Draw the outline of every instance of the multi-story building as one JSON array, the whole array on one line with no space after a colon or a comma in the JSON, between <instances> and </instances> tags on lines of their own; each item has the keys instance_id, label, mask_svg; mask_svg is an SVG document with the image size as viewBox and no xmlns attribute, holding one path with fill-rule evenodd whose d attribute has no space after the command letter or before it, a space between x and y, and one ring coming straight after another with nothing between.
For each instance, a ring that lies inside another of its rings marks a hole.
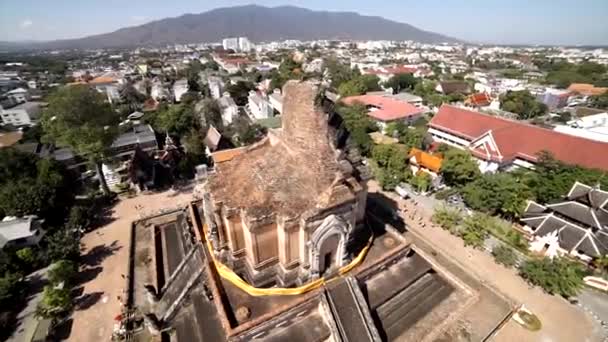
<instances>
[{"instance_id":1,"label":"multi-story building","mask_svg":"<svg viewBox=\"0 0 608 342\"><path fill-rule=\"evenodd\" d=\"M209 76L207 81L211 96L215 99L217 99L221 98L224 90L224 83L221 78L214 76Z\"/></svg>"},{"instance_id":2,"label":"multi-story building","mask_svg":"<svg viewBox=\"0 0 608 342\"><path fill-rule=\"evenodd\" d=\"M222 97L218 99L218 104L221 111L222 121L224 125L228 125L232 123L238 116L238 107L234 101L228 93L225 93Z\"/></svg>"},{"instance_id":3,"label":"multi-story building","mask_svg":"<svg viewBox=\"0 0 608 342\"><path fill-rule=\"evenodd\" d=\"M256 120L269 118L273 116L273 109L266 97L255 91L250 91L248 98L247 110L251 117Z\"/></svg>"},{"instance_id":4,"label":"multi-story building","mask_svg":"<svg viewBox=\"0 0 608 342\"><path fill-rule=\"evenodd\" d=\"M239 49L239 39L235 37L236 38L226 38L222 40L222 45L224 49L225 50L229 50L238 51Z\"/></svg>"},{"instance_id":5,"label":"multi-story building","mask_svg":"<svg viewBox=\"0 0 608 342\"><path fill-rule=\"evenodd\" d=\"M41 110L41 105L44 103L38 102L25 102L9 108L3 108L0 105L0 117L3 125L24 126L31 126L37 123L40 116Z\"/></svg>"},{"instance_id":6,"label":"multi-story building","mask_svg":"<svg viewBox=\"0 0 608 342\"><path fill-rule=\"evenodd\" d=\"M283 110L283 97L280 89L274 89L273 92L268 95L269 102L272 108L278 112L280 114L282 114Z\"/></svg>"},{"instance_id":7,"label":"multi-story building","mask_svg":"<svg viewBox=\"0 0 608 342\"><path fill-rule=\"evenodd\" d=\"M165 100L169 98L169 93L167 89L160 80L156 80L152 82L152 84L150 94L150 96L154 99L158 101L163 100Z\"/></svg>"},{"instance_id":8,"label":"multi-story building","mask_svg":"<svg viewBox=\"0 0 608 342\"><path fill-rule=\"evenodd\" d=\"M188 82L186 79L176 80L173 86L173 95L175 102L180 102L183 95L188 92Z\"/></svg>"},{"instance_id":9,"label":"multi-story building","mask_svg":"<svg viewBox=\"0 0 608 342\"><path fill-rule=\"evenodd\" d=\"M238 50L241 52L249 52L252 48L252 44L247 37L239 37L238 40Z\"/></svg>"}]
</instances>

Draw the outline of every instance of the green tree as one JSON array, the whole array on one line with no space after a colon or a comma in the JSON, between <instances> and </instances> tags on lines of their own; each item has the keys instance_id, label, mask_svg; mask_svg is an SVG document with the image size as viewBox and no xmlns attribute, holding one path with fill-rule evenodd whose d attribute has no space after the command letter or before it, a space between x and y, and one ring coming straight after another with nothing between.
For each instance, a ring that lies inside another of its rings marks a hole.
<instances>
[{"instance_id":1,"label":"green tree","mask_svg":"<svg viewBox=\"0 0 608 342\"><path fill-rule=\"evenodd\" d=\"M499 173L497 174L485 174L465 185L462 189L461 193L466 204L472 209L482 211L492 215L501 214L509 218L518 217L522 214L527 200L531 194L527 186L510 173Z\"/></svg>"},{"instance_id":2,"label":"green tree","mask_svg":"<svg viewBox=\"0 0 608 342\"><path fill-rule=\"evenodd\" d=\"M514 251L509 247L503 245L499 245L492 249L492 254L496 262L503 265L507 267L512 267L516 265L517 261L517 257Z\"/></svg>"},{"instance_id":3,"label":"green tree","mask_svg":"<svg viewBox=\"0 0 608 342\"><path fill-rule=\"evenodd\" d=\"M462 221L462 213L457 209L451 208L444 206L434 208L434 212L432 217L432 221L452 233L456 233L458 227Z\"/></svg>"},{"instance_id":4,"label":"green tree","mask_svg":"<svg viewBox=\"0 0 608 342\"><path fill-rule=\"evenodd\" d=\"M364 84L365 88L365 92L375 91L379 91L383 88L380 87L380 80L378 76L370 74L366 74L368 75L361 75L358 79Z\"/></svg>"},{"instance_id":5,"label":"green tree","mask_svg":"<svg viewBox=\"0 0 608 342\"><path fill-rule=\"evenodd\" d=\"M242 106L247 105L248 101L249 91L256 89L252 83L243 81L239 81L235 84L232 84L226 87L226 91L231 95L235 102L238 106Z\"/></svg>"},{"instance_id":6,"label":"green tree","mask_svg":"<svg viewBox=\"0 0 608 342\"><path fill-rule=\"evenodd\" d=\"M397 74L391 77L384 85L385 87L393 89L393 93L396 94L404 90L411 90L415 88L419 81L412 74L406 73L401 74Z\"/></svg>"},{"instance_id":7,"label":"green tree","mask_svg":"<svg viewBox=\"0 0 608 342\"><path fill-rule=\"evenodd\" d=\"M80 205L76 205L71 208L66 225L67 228L76 229L82 229L88 227L92 221L90 219L92 215L90 212L88 207Z\"/></svg>"},{"instance_id":8,"label":"green tree","mask_svg":"<svg viewBox=\"0 0 608 342\"><path fill-rule=\"evenodd\" d=\"M16 253L17 257L26 265L31 266L29 267L34 267L37 262L37 257L35 253L32 248L28 247L24 247L26 248L19 249Z\"/></svg>"},{"instance_id":9,"label":"green tree","mask_svg":"<svg viewBox=\"0 0 608 342\"><path fill-rule=\"evenodd\" d=\"M69 260L77 260L80 255L80 244L79 235L66 229L62 229L47 237L47 248L46 252L48 261Z\"/></svg>"},{"instance_id":10,"label":"green tree","mask_svg":"<svg viewBox=\"0 0 608 342\"><path fill-rule=\"evenodd\" d=\"M7 272L2 276L0 276L0 305L4 308L9 307L22 293L22 275L18 273L11 273Z\"/></svg>"},{"instance_id":11,"label":"green tree","mask_svg":"<svg viewBox=\"0 0 608 342\"><path fill-rule=\"evenodd\" d=\"M57 318L69 311L73 306L70 288L58 288L50 286L45 286L42 296L42 298L38 305L36 312L37 316L45 318Z\"/></svg>"},{"instance_id":12,"label":"green tree","mask_svg":"<svg viewBox=\"0 0 608 342\"><path fill-rule=\"evenodd\" d=\"M410 182L415 188L418 192L424 192L428 191L432 182L430 175L424 172L422 172L410 178Z\"/></svg>"},{"instance_id":13,"label":"green tree","mask_svg":"<svg viewBox=\"0 0 608 342\"><path fill-rule=\"evenodd\" d=\"M203 117L207 127L203 127L205 129L211 125L212 125L219 130L223 130L224 126L223 122L221 109L218 103L215 99L204 99L196 105L198 117Z\"/></svg>"},{"instance_id":14,"label":"green tree","mask_svg":"<svg viewBox=\"0 0 608 342\"><path fill-rule=\"evenodd\" d=\"M162 111L157 114L154 127L160 131L176 135L181 137L191 130L190 129L199 125L199 121L194 113L194 106L183 103L177 105L173 105Z\"/></svg>"},{"instance_id":15,"label":"green tree","mask_svg":"<svg viewBox=\"0 0 608 342\"><path fill-rule=\"evenodd\" d=\"M584 268L579 264L564 258L556 257L552 259L546 258L528 260L520 266L519 272L521 276L531 284L539 286L549 293L560 295L567 298L576 295L583 286L583 278L586 274Z\"/></svg>"},{"instance_id":16,"label":"green tree","mask_svg":"<svg viewBox=\"0 0 608 342\"><path fill-rule=\"evenodd\" d=\"M338 87L338 93L343 97L353 96L358 95L364 94L367 90L365 84L358 78L356 78L351 80L344 82Z\"/></svg>"},{"instance_id":17,"label":"green tree","mask_svg":"<svg viewBox=\"0 0 608 342\"><path fill-rule=\"evenodd\" d=\"M400 183L406 180L409 169L407 166L407 151L403 146L395 145L375 145L372 150L372 159L376 165L375 169L376 177L384 190L392 190Z\"/></svg>"},{"instance_id":18,"label":"green tree","mask_svg":"<svg viewBox=\"0 0 608 342\"><path fill-rule=\"evenodd\" d=\"M489 234L486 228L488 221L488 217L478 213L473 214L464 219L462 226L462 228L459 233L464 242L465 246L472 246L479 249L483 247L483 245Z\"/></svg>"},{"instance_id":19,"label":"green tree","mask_svg":"<svg viewBox=\"0 0 608 342\"><path fill-rule=\"evenodd\" d=\"M449 148L444 154L444 158L440 171L445 183L450 186L463 186L470 182L471 182L480 177L481 173L477 164L469 152L453 148Z\"/></svg>"},{"instance_id":20,"label":"green tree","mask_svg":"<svg viewBox=\"0 0 608 342\"><path fill-rule=\"evenodd\" d=\"M146 95L139 93L131 83L127 83L119 90L120 98L121 102L126 105L130 112L129 114L141 108L141 107L146 99Z\"/></svg>"},{"instance_id":21,"label":"green tree","mask_svg":"<svg viewBox=\"0 0 608 342\"><path fill-rule=\"evenodd\" d=\"M590 107L606 109L608 109L608 92L603 93L605 94L591 96L589 102Z\"/></svg>"},{"instance_id":22,"label":"green tree","mask_svg":"<svg viewBox=\"0 0 608 342\"><path fill-rule=\"evenodd\" d=\"M49 271L48 276L49 280L53 285L57 285L63 282L65 286L70 287L74 282L78 273L78 269L77 265L73 261L67 260L59 260L52 265Z\"/></svg>"},{"instance_id":23,"label":"green tree","mask_svg":"<svg viewBox=\"0 0 608 342\"><path fill-rule=\"evenodd\" d=\"M54 142L59 145L69 147L77 154L89 159L95 166L102 189L106 194L110 194L101 166L102 161L107 155L108 149L118 134L118 125L119 118L101 94L94 89L84 85L63 87L49 96L48 106L42 117L42 125L46 134L44 139Z\"/></svg>"},{"instance_id":24,"label":"green tree","mask_svg":"<svg viewBox=\"0 0 608 342\"><path fill-rule=\"evenodd\" d=\"M518 114L519 119L524 120L533 118L547 114L548 108L545 104L538 102L528 90L523 90L521 91L509 91L500 97L501 109Z\"/></svg>"},{"instance_id":25,"label":"green tree","mask_svg":"<svg viewBox=\"0 0 608 342\"><path fill-rule=\"evenodd\" d=\"M338 89L341 84L348 81L360 76L360 73L358 69L351 69L350 66L339 62L335 59L331 58L324 61L325 69L329 76L331 80L331 88Z\"/></svg>"},{"instance_id":26,"label":"green tree","mask_svg":"<svg viewBox=\"0 0 608 342\"><path fill-rule=\"evenodd\" d=\"M548 152L539 153L535 171L526 172L522 171L518 176L528 187L532 192L532 198L540 203L548 203L559 199L566 194L576 181L587 184L599 184L602 189L608 189L608 175L605 171L583 168L579 166L566 165L558 161Z\"/></svg>"}]
</instances>

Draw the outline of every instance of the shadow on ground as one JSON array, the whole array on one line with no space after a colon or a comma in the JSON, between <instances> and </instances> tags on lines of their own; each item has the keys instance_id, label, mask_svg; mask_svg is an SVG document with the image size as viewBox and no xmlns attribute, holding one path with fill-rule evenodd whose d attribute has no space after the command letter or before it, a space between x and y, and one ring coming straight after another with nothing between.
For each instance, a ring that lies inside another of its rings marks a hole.
<instances>
[{"instance_id":1,"label":"shadow on ground","mask_svg":"<svg viewBox=\"0 0 608 342\"><path fill-rule=\"evenodd\" d=\"M381 193L368 193L367 205L366 210L373 216L383 222L389 224L402 233L406 231L406 224L399 214L399 207L397 202Z\"/></svg>"},{"instance_id":2,"label":"shadow on ground","mask_svg":"<svg viewBox=\"0 0 608 342\"><path fill-rule=\"evenodd\" d=\"M103 297L104 293L103 291L99 291L95 292L89 293L83 295L80 297L76 298L74 302L75 304L75 310L85 310L89 308L95 304Z\"/></svg>"},{"instance_id":3,"label":"shadow on ground","mask_svg":"<svg viewBox=\"0 0 608 342\"><path fill-rule=\"evenodd\" d=\"M118 239L108 245L104 244L98 245L90 249L86 254L82 256L82 265L92 267L100 265L103 261L103 260L112 255L123 247L118 245Z\"/></svg>"},{"instance_id":4,"label":"shadow on ground","mask_svg":"<svg viewBox=\"0 0 608 342\"><path fill-rule=\"evenodd\" d=\"M80 271L77 277L77 279L76 283L79 284L83 284L88 282L94 279L102 272L103 268L104 267L98 266L94 267L86 268Z\"/></svg>"}]
</instances>

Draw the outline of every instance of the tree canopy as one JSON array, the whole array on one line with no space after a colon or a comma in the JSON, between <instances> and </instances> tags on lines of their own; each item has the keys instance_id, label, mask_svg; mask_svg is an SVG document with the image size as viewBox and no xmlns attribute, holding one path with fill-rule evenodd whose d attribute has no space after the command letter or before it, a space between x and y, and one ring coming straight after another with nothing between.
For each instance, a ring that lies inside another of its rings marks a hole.
<instances>
[{"instance_id":1,"label":"tree canopy","mask_svg":"<svg viewBox=\"0 0 608 342\"><path fill-rule=\"evenodd\" d=\"M450 147L444 154L444 158L440 171L445 183L450 186L463 186L470 182L471 182L478 178L481 174L479 167L469 152Z\"/></svg>"},{"instance_id":2,"label":"tree canopy","mask_svg":"<svg viewBox=\"0 0 608 342\"><path fill-rule=\"evenodd\" d=\"M410 90L414 89L417 84L419 83L418 79L409 73L403 73L401 74L397 74L391 77L384 85L385 87L393 89L393 93L396 94L404 90Z\"/></svg>"},{"instance_id":3,"label":"tree canopy","mask_svg":"<svg viewBox=\"0 0 608 342\"><path fill-rule=\"evenodd\" d=\"M544 59L535 61L535 64L542 70L548 72L546 78L546 82L555 85L559 88L566 88L573 83L590 83L599 86L606 86L608 83L607 66L592 62L584 62L577 64L570 63L562 60L548 60Z\"/></svg>"},{"instance_id":4,"label":"tree canopy","mask_svg":"<svg viewBox=\"0 0 608 342\"><path fill-rule=\"evenodd\" d=\"M405 181L409 176L409 168L406 169L408 152L404 146L394 144L390 145L377 145L372 148L372 159L375 164L374 172L378 181L384 190L392 190L400 183Z\"/></svg>"},{"instance_id":5,"label":"tree canopy","mask_svg":"<svg viewBox=\"0 0 608 342\"><path fill-rule=\"evenodd\" d=\"M608 109L608 92L603 93L605 94L591 96L590 99L589 103L590 107L605 109Z\"/></svg>"},{"instance_id":6,"label":"tree canopy","mask_svg":"<svg viewBox=\"0 0 608 342\"><path fill-rule=\"evenodd\" d=\"M70 147L75 153L89 159L96 164L98 176L104 192L110 193L102 173L100 163L107 154L109 148L119 133L118 129L119 117L105 100L104 96L92 88L86 85L75 85L61 88L49 96L48 105L42 116L42 124L45 134L44 139L60 146Z\"/></svg>"},{"instance_id":7,"label":"tree canopy","mask_svg":"<svg viewBox=\"0 0 608 342\"><path fill-rule=\"evenodd\" d=\"M546 105L537 101L531 93L527 90L520 91L509 91L500 97L501 109L518 114L519 119L524 120L534 118L546 114L548 110Z\"/></svg>"},{"instance_id":8,"label":"tree canopy","mask_svg":"<svg viewBox=\"0 0 608 342\"><path fill-rule=\"evenodd\" d=\"M581 265L573 261L563 258L556 257L552 259L546 258L529 260L522 264L519 270L520 275L530 283L539 286L549 293L563 296L567 298L576 295L583 286L583 278L586 272Z\"/></svg>"},{"instance_id":9,"label":"tree canopy","mask_svg":"<svg viewBox=\"0 0 608 342\"><path fill-rule=\"evenodd\" d=\"M482 211L492 215L500 214L506 217L519 217L525 208L526 201L530 196L530 192L526 184L525 184L515 177L506 173L497 173L495 174L485 174L464 186L461 193L466 204L472 209Z\"/></svg>"},{"instance_id":10,"label":"tree canopy","mask_svg":"<svg viewBox=\"0 0 608 342\"><path fill-rule=\"evenodd\" d=\"M37 215L52 224L61 224L67 209L73 200L70 179L63 165L51 159L41 159L34 155L20 152L13 148L0 149L0 217L6 215L14 216Z\"/></svg>"}]
</instances>

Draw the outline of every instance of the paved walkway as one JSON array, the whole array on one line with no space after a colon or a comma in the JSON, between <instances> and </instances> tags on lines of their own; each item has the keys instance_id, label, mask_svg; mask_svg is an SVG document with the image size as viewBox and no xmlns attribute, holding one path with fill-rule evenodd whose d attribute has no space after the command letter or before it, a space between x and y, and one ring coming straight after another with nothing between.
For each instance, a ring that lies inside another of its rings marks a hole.
<instances>
[{"instance_id":1,"label":"paved walkway","mask_svg":"<svg viewBox=\"0 0 608 342\"><path fill-rule=\"evenodd\" d=\"M580 308L570 304L560 297L548 295L538 288L530 286L517 275L515 270L506 268L495 263L490 254L471 248L465 247L461 239L440 228L433 225L430 221L430 217L433 205L428 201L423 205L414 206L411 200L403 200L394 193L382 192L375 181L369 181L369 193L378 192L393 200L401 210L406 209L405 214L401 213L407 224L409 230L420 236L429 244L445 255L450 257L477 278L484 281L504 295L526 305L533 312L538 315L544 327L538 332L531 332L523 328L512 320L508 322L492 341L509 342L515 341L522 342L532 341L553 342L570 342L575 341L584 342L601 341L603 334L602 327ZM413 220L408 216L415 212Z\"/></svg>"},{"instance_id":2,"label":"paved walkway","mask_svg":"<svg viewBox=\"0 0 608 342\"><path fill-rule=\"evenodd\" d=\"M167 191L162 193L145 194L129 199L122 200L115 205L111 223L85 235L82 239L84 261L80 273L85 279L82 296L76 299L77 308L73 315L74 321L69 341L79 342L86 341L110 341L115 317L120 313L120 304L117 297L125 298L123 291L127 281L122 277L128 273L129 241L131 222L154 213L163 208L175 208L186 205L191 199L190 191L183 192Z\"/></svg>"}]
</instances>

